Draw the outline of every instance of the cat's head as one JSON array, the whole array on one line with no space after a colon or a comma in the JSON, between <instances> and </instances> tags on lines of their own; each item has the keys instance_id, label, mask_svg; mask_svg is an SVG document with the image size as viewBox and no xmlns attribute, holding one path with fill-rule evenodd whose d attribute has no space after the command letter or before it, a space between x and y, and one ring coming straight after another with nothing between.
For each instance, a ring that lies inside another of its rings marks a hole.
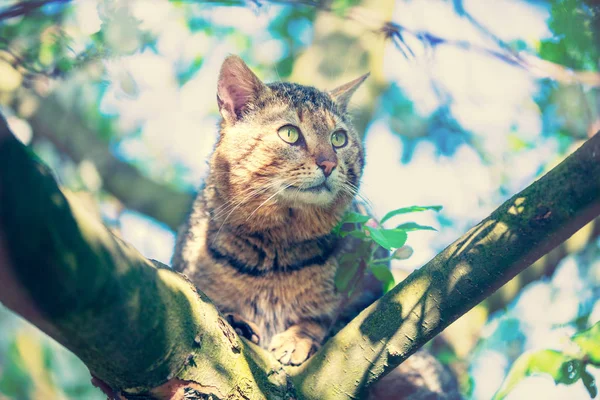
<instances>
[{"instance_id":1,"label":"cat's head","mask_svg":"<svg viewBox=\"0 0 600 400\"><path fill-rule=\"evenodd\" d=\"M318 207L327 208L337 204L344 207L349 204L356 193L364 164L364 153L361 138L352 125L346 111L351 96L366 78L368 74L328 92L293 83L276 83L264 84L246 65L239 57L229 56L223 63L219 76L217 99L222 119L219 139L212 162L212 171L226 196L246 196L248 201L276 203L286 207Z\"/></svg>"}]
</instances>

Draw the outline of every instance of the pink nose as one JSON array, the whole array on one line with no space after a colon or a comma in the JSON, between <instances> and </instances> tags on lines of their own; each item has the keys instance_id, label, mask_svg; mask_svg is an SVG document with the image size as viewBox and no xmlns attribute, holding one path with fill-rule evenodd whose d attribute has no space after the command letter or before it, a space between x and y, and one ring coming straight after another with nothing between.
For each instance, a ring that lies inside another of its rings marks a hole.
<instances>
[{"instance_id":1,"label":"pink nose","mask_svg":"<svg viewBox=\"0 0 600 400\"><path fill-rule=\"evenodd\" d=\"M317 163L317 164L323 171L325 176L328 177L332 172L337 165L337 163L333 161L325 160Z\"/></svg>"}]
</instances>

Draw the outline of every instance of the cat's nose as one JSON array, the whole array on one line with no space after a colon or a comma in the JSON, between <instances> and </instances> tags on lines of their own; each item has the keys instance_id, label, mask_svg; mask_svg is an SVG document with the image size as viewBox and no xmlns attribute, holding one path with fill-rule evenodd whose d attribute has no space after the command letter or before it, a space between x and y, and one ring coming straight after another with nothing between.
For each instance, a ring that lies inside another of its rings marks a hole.
<instances>
[{"instance_id":1,"label":"cat's nose","mask_svg":"<svg viewBox=\"0 0 600 400\"><path fill-rule=\"evenodd\" d=\"M325 176L326 178L330 175L337 165L338 164L334 161L328 160L317 160L317 165L322 169Z\"/></svg>"}]
</instances>

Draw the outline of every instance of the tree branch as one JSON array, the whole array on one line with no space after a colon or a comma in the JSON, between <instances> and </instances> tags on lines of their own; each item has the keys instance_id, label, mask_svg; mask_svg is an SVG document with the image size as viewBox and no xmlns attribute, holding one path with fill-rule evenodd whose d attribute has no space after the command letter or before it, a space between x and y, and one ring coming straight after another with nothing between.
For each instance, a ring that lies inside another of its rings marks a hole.
<instances>
[{"instance_id":1,"label":"tree branch","mask_svg":"<svg viewBox=\"0 0 600 400\"><path fill-rule=\"evenodd\" d=\"M429 340L521 271L568 238L579 229L600 214L600 131L572 155L540 179L507 201L482 222L473 228L357 317L333 338L303 366L293 379L297 387L305 389L306 399L336 399L361 398L371 385L402 362Z\"/></svg>"},{"instance_id":2,"label":"tree branch","mask_svg":"<svg viewBox=\"0 0 600 400\"><path fill-rule=\"evenodd\" d=\"M494 293L485 300L488 316L505 307L519 294L520 290L528 284L541 278L551 276L563 259L586 248L588 244L595 242L600 236L600 218L596 218L567 240L539 259L528 268L520 273L508 283Z\"/></svg>"}]
</instances>

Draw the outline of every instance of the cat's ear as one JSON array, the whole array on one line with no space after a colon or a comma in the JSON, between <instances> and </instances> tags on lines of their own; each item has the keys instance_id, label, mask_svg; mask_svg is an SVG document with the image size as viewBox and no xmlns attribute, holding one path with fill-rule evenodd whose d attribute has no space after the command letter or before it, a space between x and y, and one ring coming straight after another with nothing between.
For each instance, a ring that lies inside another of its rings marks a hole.
<instances>
[{"instance_id":1,"label":"cat's ear","mask_svg":"<svg viewBox=\"0 0 600 400\"><path fill-rule=\"evenodd\" d=\"M226 58L222 64L218 80L217 99L219 110L223 118L228 122L232 123L236 121L241 117L242 113L253 101L257 99L260 93L267 88L259 79L238 56L232 55Z\"/></svg>"},{"instance_id":2,"label":"cat's ear","mask_svg":"<svg viewBox=\"0 0 600 400\"><path fill-rule=\"evenodd\" d=\"M328 92L337 105L341 108L342 111L346 111L347 107L349 103L350 99L354 93L359 87L368 77L371 73L368 73L356 79L338 87Z\"/></svg>"}]
</instances>

